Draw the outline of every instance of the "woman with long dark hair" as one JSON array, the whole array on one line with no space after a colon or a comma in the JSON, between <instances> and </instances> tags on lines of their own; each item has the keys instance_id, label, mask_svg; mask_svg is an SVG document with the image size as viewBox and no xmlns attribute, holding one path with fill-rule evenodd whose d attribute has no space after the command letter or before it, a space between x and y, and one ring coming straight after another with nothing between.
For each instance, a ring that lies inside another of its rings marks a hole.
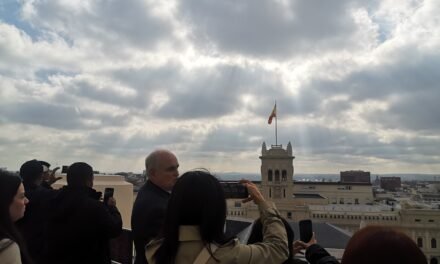
<instances>
[{"instance_id":1,"label":"woman with long dark hair","mask_svg":"<svg viewBox=\"0 0 440 264\"><path fill-rule=\"evenodd\" d=\"M254 201L259 208L264 231L263 242L252 245L244 245L239 243L237 239L229 239L225 237L224 232L226 217L226 202L223 190L217 179L206 171L191 171L182 175L177 181L174 187L169 201L161 238L152 242L147 246L146 255L149 264L183 263L283 263L288 257L288 251L286 231L278 213L274 206L266 202L255 184L249 181L241 181L248 189L250 197L242 202Z\"/></svg>"},{"instance_id":2,"label":"woman with long dark hair","mask_svg":"<svg viewBox=\"0 0 440 264\"><path fill-rule=\"evenodd\" d=\"M20 235L15 226L14 222L23 217L28 200L25 195L24 187L19 177L0 169L0 263L8 263L15 264L24 263L29 264L31 261Z\"/></svg>"}]
</instances>

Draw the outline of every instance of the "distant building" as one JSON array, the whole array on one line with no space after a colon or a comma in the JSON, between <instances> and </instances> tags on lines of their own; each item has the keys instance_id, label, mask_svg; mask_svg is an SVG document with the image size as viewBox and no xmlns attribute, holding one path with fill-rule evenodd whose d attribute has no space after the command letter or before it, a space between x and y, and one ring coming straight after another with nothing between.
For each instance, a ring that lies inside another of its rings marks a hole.
<instances>
[{"instance_id":1,"label":"distant building","mask_svg":"<svg viewBox=\"0 0 440 264\"><path fill-rule=\"evenodd\" d=\"M402 198L403 192L393 194L382 192L385 196L381 197L377 187L376 200L383 200L382 203L376 203L373 194L373 187L370 180L370 172L358 171L349 171L341 172L341 180L337 182L321 182L299 181L294 180L294 168L293 163L294 157L290 141L285 149L280 145L273 145L268 149L264 142L262 146L261 158L261 181L253 181L260 189L264 197L268 200L275 203L280 215L291 221L297 222L303 219L311 219L314 223L314 228L318 236L331 236L324 230L316 230L315 227L326 224L331 224L350 232L356 232L361 226L372 225L381 225L393 227L404 232L412 238L423 251L430 263L438 263L440 259L440 247L436 244L440 237L440 208L430 206L412 207L407 203L402 207L402 200L408 201L410 197ZM228 219L235 218L246 218L255 219L259 217L258 207L252 203L243 204L239 199L227 199L227 210ZM438 185L429 188L425 186L417 186L416 194L436 204ZM400 177L384 177L384 182L389 178L398 178L397 188L401 188Z\"/></svg>"},{"instance_id":2,"label":"distant building","mask_svg":"<svg viewBox=\"0 0 440 264\"><path fill-rule=\"evenodd\" d=\"M359 170L351 170L349 171L341 171L340 174L340 182L343 183L370 183L371 181L370 176L370 172L367 172Z\"/></svg>"},{"instance_id":3,"label":"distant building","mask_svg":"<svg viewBox=\"0 0 440 264\"><path fill-rule=\"evenodd\" d=\"M382 189L389 191L395 191L400 188L401 188L401 178L399 177L381 177L380 180L380 185Z\"/></svg>"},{"instance_id":4,"label":"distant building","mask_svg":"<svg viewBox=\"0 0 440 264\"><path fill-rule=\"evenodd\" d=\"M373 186L380 186L380 179L378 175L376 175L376 178L373 183Z\"/></svg>"}]
</instances>

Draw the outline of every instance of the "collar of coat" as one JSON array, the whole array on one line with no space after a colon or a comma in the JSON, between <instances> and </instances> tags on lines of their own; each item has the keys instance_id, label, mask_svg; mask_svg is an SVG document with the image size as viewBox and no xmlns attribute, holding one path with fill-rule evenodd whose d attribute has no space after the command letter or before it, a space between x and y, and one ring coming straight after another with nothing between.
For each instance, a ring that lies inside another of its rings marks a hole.
<instances>
[{"instance_id":1,"label":"collar of coat","mask_svg":"<svg viewBox=\"0 0 440 264\"><path fill-rule=\"evenodd\" d=\"M202 240L201 238L200 231L198 226L186 225L182 225L180 226L179 227L179 241L197 241Z\"/></svg>"}]
</instances>

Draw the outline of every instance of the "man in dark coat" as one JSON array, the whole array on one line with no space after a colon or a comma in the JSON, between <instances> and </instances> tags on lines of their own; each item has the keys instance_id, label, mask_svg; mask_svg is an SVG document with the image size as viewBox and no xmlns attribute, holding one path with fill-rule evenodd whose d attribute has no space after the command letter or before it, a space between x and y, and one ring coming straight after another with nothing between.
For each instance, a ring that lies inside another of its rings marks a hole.
<instances>
[{"instance_id":1,"label":"man in dark coat","mask_svg":"<svg viewBox=\"0 0 440 264\"><path fill-rule=\"evenodd\" d=\"M156 150L146 158L145 162L148 179L137 195L133 208L131 222L132 232L135 246L136 254L135 264L143 264L147 263L145 256L145 247L147 243L159 234L162 223L164 219L168 200L172 189L179 175L178 170L179 165L176 156L168 150Z\"/></svg>"},{"instance_id":2,"label":"man in dark coat","mask_svg":"<svg viewBox=\"0 0 440 264\"><path fill-rule=\"evenodd\" d=\"M100 201L101 193L92 189L93 185L93 170L91 166L86 163L78 162L71 165L67 172L67 181L68 185L62 188L55 198L50 203L51 211L49 215L47 234L47 245L45 253L47 259L47 263L62 264L69 263L111 264L109 242L111 238L117 237L122 231L122 220L114 199L110 198L106 204Z\"/></svg>"},{"instance_id":3,"label":"man in dark coat","mask_svg":"<svg viewBox=\"0 0 440 264\"><path fill-rule=\"evenodd\" d=\"M43 248L44 250L45 234L45 227L47 223L47 218L48 210L47 206L50 199L56 195L57 191L47 189L41 186L43 179L43 167L41 163L35 159L25 162L20 168L20 175L23 180L26 196L28 198L29 202L26 207L25 216L16 222L17 226L26 242L29 254L35 263L45 263L42 258Z\"/></svg>"}]
</instances>

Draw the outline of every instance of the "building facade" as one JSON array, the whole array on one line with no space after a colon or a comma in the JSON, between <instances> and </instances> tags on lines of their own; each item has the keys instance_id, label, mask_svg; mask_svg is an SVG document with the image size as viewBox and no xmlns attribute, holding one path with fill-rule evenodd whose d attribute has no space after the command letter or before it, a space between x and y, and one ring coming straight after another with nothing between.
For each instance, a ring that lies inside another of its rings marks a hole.
<instances>
[{"instance_id":1,"label":"building facade","mask_svg":"<svg viewBox=\"0 0 440 264\"><path fill-rule=\"evenodd\" d=\"M380 180L380 187L385 190L390 191L396 191L401 188L401 178L399 177L381 177Z\"/></svg>"},{"instance_id":2,"label":"building facade","mask_svg":"<svg viewBox=\"0 0 440 264\"><path fill-rule=\"evenodd\" d=\"M264 142L262 146L261 158L261 182L256 182L265 198L275 204L283 217L293 221L298 221L311 218L313 222L328 223L335 225L350 232L355 232L361 227L367 225L381 225L396 228L410 236L419 246L428 258L428 263L440 263L440 248L437 244L440 237L440 209L413 208L409 206L376 204L370 179L370 172L356 171L341 172L341 182L308 182L294 181L294 171L292 146L290 141L285 149L280 145L274 145L268 150ZM252 203L242 204L240 200L228 200L228 217L259 218L258 208Z\"/></svg>"},{"instance_id":3,"label":"building facade","mask_svg":"<svg viewBox=\"0 0 440 264\"><path fill-rule=\"evenodd\" d=\"M340 181L344 183L371 183L370 172L368 172L360 170L351 170L349 171L341 171L340 174Z\"/></svg>"}]
</instances>

